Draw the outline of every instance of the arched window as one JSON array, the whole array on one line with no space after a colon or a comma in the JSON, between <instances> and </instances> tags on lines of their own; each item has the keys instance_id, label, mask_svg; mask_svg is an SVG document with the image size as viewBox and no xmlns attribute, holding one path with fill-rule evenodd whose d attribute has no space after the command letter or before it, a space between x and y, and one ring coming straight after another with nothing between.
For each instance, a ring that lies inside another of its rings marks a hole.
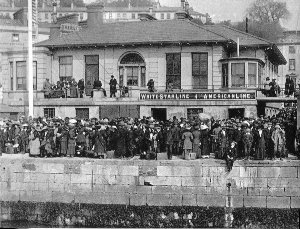
<instances>
[{"instance_id":1,"label":"arched window","mask_svg":"<svg viewBox=\"0 0 300 229\"><path fill-rule=\"evenodd\" d=\"M145 87L146 85L146 71L145 64L144 60L140 54L132 52L133 53L128 53L124 55L121 59L119 63L119 84L122 86L134 86Z\"/></svg>"}]
</instances>

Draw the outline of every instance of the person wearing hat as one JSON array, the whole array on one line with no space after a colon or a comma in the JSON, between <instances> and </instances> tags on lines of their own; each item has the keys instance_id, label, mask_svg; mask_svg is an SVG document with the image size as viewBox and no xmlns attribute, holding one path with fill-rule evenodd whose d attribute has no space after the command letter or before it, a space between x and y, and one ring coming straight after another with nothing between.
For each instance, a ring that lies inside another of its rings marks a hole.
<instances>
[{"instance_id":1,"label":"person wearing hat","mask_svg":"<svg viewBox=\"0 0 300 229\"><path fill-rule=\"evenodd\" d=\"M29 133L28 128L29 127L27 123L24 123L22 126L22 128L20 134L20 153L24 154L28 152L29 139L29 135L30 131Z\"/></svg>"},{"instance_id":2,"label":"person wearing hat","mask_svg":"<svg viewBox=\"0 0 300 229\"><path fill-rule=\"evenodd\" d=\"M164 132L164 136L166 148L167 154L169 160L172 160L173 152L173 133L170 123L168 123Z\"/></svg>"},{"instance_id":3,"label":"person wearing hat","mask_svg":"<svg viewBox=\"0 0 300 229\"><path fill-rule=\"evenodd\" d=\"M193 139L193 152L196 153L196 158L201 158L201 133L199 129L199 125L197 123L194 127L194 130L192 131Z\"/></svg>"},{"instance_id":4,"label":"person wearing hat","mask_svg":"<svg viewBox=\"0 0 300 229\"><path fill-rule=\"evenodd\" d=\"M275 131L273 131L272 136L273 137L271 137L274 144L274 153L276 157L280 158L281 161L284 156L285 158L285 152L284 154L285 146L285 132L281 127L279 123L278 122L275 126Z\"/></svg>"},{"instance_id":5,"label":"person wearing hat","mask_svg":"<svg viewBox=\"0 0 300 229\"><path fill-rule=\"evenodd\" d=\"M30 133L29 136L29 156L34 157L36 157L40 155L40 134L41 130L40 127L35 127L37 128L32 128Z\"/></svg>"},{"instance_id":6,"label":"person wearing hat","mask_svg":"<svg viewBox=\"0 0 300 229\"><path fill-rule=\"evenodd\" d=\"M245 156L248 161L250 158L251 151L253 142L253 136L251 132L250 128L248 128L245 130L245 134L243 136L243 142L245 149Z\"/></svg>"},{"instance_id":7,"label":"person wearing hat","mask_svg":"<svg viewBox=\"0 0 300 229\"><path fill-rule=\"evenodd\" d=\"M176 118L176 116L173 117L174 121L174 122L173 126L171 130L172 134L173 148L173 154L178 156L179 155L180 147L181 136L182 136L181 130L179 126L178 121Z\"/></svg>"},{"instance_id":8,"label":"person wearing hat","mask_svg":"<svg viewBox=\"0 0 300 229\"><path fill-rule=\"evenodd\" d=\"M201 150L202 158L209 158L210 153L209 150L209 139L210 137L208 127L206 124L202 124L204 125L200 125L201 135Z\"/></svg>"},{"instance_id":9,"label":"person wearing hat","mask_svg":"<svg viewBox=\"0 0 300 229\"><path fill-rule=\"evenodd\" d=\"M57 138L59 142L59 145L58 152L61 157L63 156L64 158L67 154L68 146L68 142L69 128L67 124L69 122L65 122L65 124L59 127L57 133Z\"/></svg>"},{"instance_id":10,"label":"person wearing hat","mask_svg":"<svg viewBox=\"0 0 300 229\"><path fill-rule=\"evenodd\" d=\"M117 92L117 86L116 88L117 84L117 81L114 77L114 75L111 75L111 78L109 83L110 87L110 97L116 97L115 93Z\"/></svg>"},{"instance_id":11,"label":"person wearing hat","mask_svg":"<svg viewBox=\"0 0 300 229\"><path fill-rule=\"evenodd\" d=\"M273 122L268 122L267 124L267 128L264 129L266 140L265 138L266 142L266 156L267 158L272 160L274 157L274 143L272 139L272 134L274 130L272 123Z\"/></svg>"},{"instance_id":12,"label":"person wearing hat","mask_svg":"<svg viewBox=\"0 0 300 229\"><path fill-rule=\"evenodd\" d=\"M187 156L188 158L189 153L191 153L193 148L193 135L190 130L191 130L191 128L188 124L187 126L186 124L185 131L182 135L183 145L183 151L184 151L182 156L183 156L184 160Z\"/></svg>"},{"instance_id":13,"label":"person wearing hat","mask_svg":"<svg viewBox=\"0 0 300 229\"><path fill-rule=\"evenodd\" d=\"M226 151L226 150L228 146L228 134L227 134L225 125L221 125L221 131L219 131L218 136L218 141L219 149L215 154L215 158L218 159L224 159L224 158Z\"/></svg>"},{"instance_id":14,"label":"person wearing hat","mask_svg":"<svg viewBox=\"0 0 300 229\"><path fill-rule=\"evenodd\" d=\"M116 135L117 135L116 141L117 145L116 146L115 157L118 158L123 158L125 156L126 152L127 133L127 129L126 129L124 121L120 121L119 124Z\"/></svg>"},{"instance_id":15,"label":"person wearing hat","mask_svg":"<svg viewBox=\"0 0 300 229\"><path fill-rule=\"evenodd\" d=\"M1 120L0 127L0 155L1 157L4 152L5 154L5 143L6 139L5 138L5 130L4 125L6 124L2 121Z\"/></svg>"},{"instance_id":16,"label":"person wearing hat","mask_svg":"<svg viewBox=\"0 0 300 229\"><path fill-rule=\"evenodd\" d=\"M265 152L266 138L266 134L264 130L263 132L263 127L260 123L260 125L258 125L257 130L255 130L253 135L254 141L255 153L256 159L260 160L264 160L265 158Z\"/></svg>"},{"instance_id":17,"label":"person wearing hat","mask_svg":"<svg viewBox=\"0 0 300 229\"><path fill-rule=\"evenodd\" d=\"M237 154L237 149L236 145L237 145L235 141L232 141L230 144L230 145L226 151L225 159L227 167L227 171L229 172L231 171L235 160L236 160Z\"/></svg>"}]
</instances>

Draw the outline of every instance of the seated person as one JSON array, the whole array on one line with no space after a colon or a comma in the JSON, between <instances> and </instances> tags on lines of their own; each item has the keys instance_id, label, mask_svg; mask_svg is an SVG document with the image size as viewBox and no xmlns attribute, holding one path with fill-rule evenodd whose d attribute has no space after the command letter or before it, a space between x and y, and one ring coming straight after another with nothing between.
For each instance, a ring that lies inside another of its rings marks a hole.
<instances>
[{"instance_id":1,"label":"seated person","mask_svg":"<svg viewBox=\"0 0 300 229\"><path fill-rule=\"evenodd\" d=\"M106 90L102 88L102 82L98 79L99 80L95 80L93 85L93 89L100 90L102 90L105 97L106 97ZM91 97L93 97L93 90L91 93Z\"/></svg>"},{"instance_id":2,"label":"seated person","mask_svg":"<svg viewBox=\"0 0 300 229\"><path fill-rule=\"evenodd\" d=\"M154 82L153 79L150 79L147 84L148 90L150 92L154 92L155 90L154 86Z\"/></svg>"}]
</instances>

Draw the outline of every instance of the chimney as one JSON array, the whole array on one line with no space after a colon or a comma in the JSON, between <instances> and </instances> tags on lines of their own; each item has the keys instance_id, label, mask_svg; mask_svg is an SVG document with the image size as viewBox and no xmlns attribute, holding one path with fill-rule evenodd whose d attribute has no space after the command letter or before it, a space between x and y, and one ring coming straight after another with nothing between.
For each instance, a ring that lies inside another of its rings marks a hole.
<instances>
[{"instance_id":1,"label":"chimney","mask_svg":"<svg viewBox=\"0 0 300 229\"><path fill-rule=\"evenodd\" d=\"M71 9L75 8L74 7L74 0L71 0Z\"/></svg>"},{"instance_id":2,"label":"chimney","mask_svg":"<svg viewBox=\"0 0 300 229\"><path fill-rule=\"evenodd\" d=\"M90 28L99 27L100 24L103 24L103 9L104 7L102 3L95 3L87 6L87 12L88 16L87 21L87 26Z\"/></svg>"},{"instance_id":3,"label":"chimney","mask_svg":"<svg viewBox=\"0 0 300 229\"><path fill-rule=\"evenodd\" d=\"M11 6L14 10L15 6L15 0L12 0L11 2Z\"/></svg>"},{"instance_id":4,"label":"chimney","mask_svg":"<svg viewBox=\"0 0 300 229\"><path fill-rule=\"evenodd\" d=\"M189 12L189 4L187 0L185 3L185 10L188 14Z\"/></svg>"},{"instance_id":5,"label":"chimney","mask_svg":"<svg viewBox=\"0 0 300 229\"><path fill-rule=\"evenodd\" d=\"M185 0L181 0L181 6L182 10L185 10Z\"/></svg>"},{"instance_id":6,"label":"chimney","mask_svg":"<svg viewBox=\"0 0 300 229\"><path fill-rule=\"evenodd\" d=\"M53 5L52 19L52 23L54 23L54 25L57 21L57 4L54 0L52 5Z\"/></svg>"},{"instance_id":7,"label":"chimney","mask_svg":"<svg viewBox=\"0 0 300 229\"><path fill-rule=\"evenodd\" d=\"M45 9L46 2L45 1L47 0L43 0L42 3L42 9Z\"/></svg>"}]
</instances>

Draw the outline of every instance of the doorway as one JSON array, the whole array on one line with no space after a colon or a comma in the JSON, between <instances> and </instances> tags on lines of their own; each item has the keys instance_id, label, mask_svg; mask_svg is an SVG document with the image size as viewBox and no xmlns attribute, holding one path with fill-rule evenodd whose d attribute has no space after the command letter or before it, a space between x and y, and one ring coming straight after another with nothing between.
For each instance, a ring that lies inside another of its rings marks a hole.
<instances>
[{"instance_id":1,"label":"doorway","mask_svg":"<svg viewBox=\"0 0 300 229\"><path fill-rule=\"evenodd\" d=\"M244 116L245 109L243 108L229 108L228 111L229 115L229 119L234 118L243 118Z\"/></svg>"},{"instance_id":2,"label":"doorway","mask_svg":"<svg viewBox=\"0 0 300 229\"><path fill-rule=\"evenodd\" d=\"M152 117L156 120L159 121L166 121L167 117L167 109L165 108L151 108Z\"/></svg>"}]
</instances>

